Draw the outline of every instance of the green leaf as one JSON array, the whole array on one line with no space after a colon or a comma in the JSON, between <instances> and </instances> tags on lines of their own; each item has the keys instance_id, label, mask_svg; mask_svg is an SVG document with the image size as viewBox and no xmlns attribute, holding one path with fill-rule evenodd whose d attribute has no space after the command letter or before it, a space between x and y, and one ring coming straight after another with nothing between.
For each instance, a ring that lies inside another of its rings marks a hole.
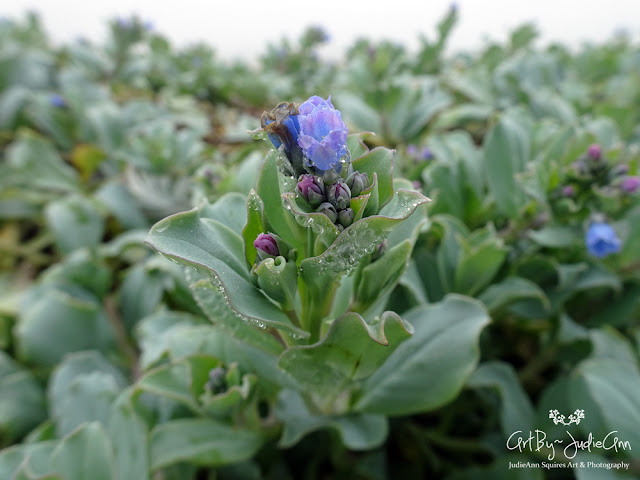
<instances>
[{"instance_id":1,"label":"green leaf","mask_svg":"<svg viewBox=\"0 0 640 480\"><path fill-rule=\"evenodd\" d=\"M394 166L393 153L395 151L382 147L377 147L372 150L357 158L352 160L353 169L362 173L367 173L369 179L373 180L375 172L377 176L379 209L387 204L392 198L394 193L393 186L393 170Z\"/></svg>"},{"instance_id":2,"label":"green leaf","mask_svg":"<svg viewBox=\"0 0 640 480\"><path fill-rule=\"evenodd\" d=\"M140 368L144 371L157 364L169 353L172 340L181 330L190 328L201 324L199 319L189 314L182 312L168 311L162 310L146 317L137 324L134 331L141 353L139 358ZM202 342L206 341L206 338L201 338ZM190 343L189 347L194 347ZM193 351L189 353L197 353Z\"/></svg>"},{"instance_id":3,"label":"green leaf","mask_svg":"<svg viewBox=\"0 0 640 480\"><path fill-rule=\"evenodd\" d=\"M371 305L381 297L384 297L397 283L404 271L411 255L413 245L410 240L405 240L384 253L380 258L363 268L359 276L355 293L355 305L352 307L354 311L363 312Z\"/></svg>"},{"instance_id":4,"label":"green leaf","mask_svg":"<svg viewBox=\"0 0 640 480\"><path fill-rule=\"evenodd\" d=\"M236 427L232 427L214 420L203 418L175 420L159 425L152 430L150 436L150 462L152 471L180 462L189 462L197 465L216 466L229 464L249 459L256 453L263 443L263 439L260 434Z\"/></svg>"},{"instance_id":5,"label":"green leaf","mask_svg":"<svg viewBox=\"0 0 640 480\"><path fill-rule=\"evenodd\" d=\"M594 434L594 438L603 439L610 431L616 431L615 436L623 442L629 442L631 448L625 448L625 454L640 459L640 452L634 446L640 444L640 405L637 400L640 396L640 374L636 363L631 364L618 359L604 358L599 357L586 360L579 364L572 377L570 394L574 403L580 405L585 411L585 428Z\"/></svg>"},{"instance_id":6,"label":"green leaf","mask_svg":"<svg viewBox=\"0 0 640 480\"><path fill-rule=\"evenodd\" d=\"M45 210L48 227L52 230L58 248L64 253L69 253L77 248L97 246L101 242L105 227L102 215L91 199L79 196L71 196L49 203Z\"/></svg>"},{"instance_id":7,"label":"green leaf","mask_svg":"<svg viewBox=\"0 0 640 480\"><path fill-rule=\"evenodd\" d=\"M164 255L179 262L192 266L211 277L229 305L239 318L258 325L264 325L282 329L303 337L307 333L294 326L289 318L254 285L245 257L241 233L246 215L245 198L239 194L227 194L216 204L173 215L157 223L151 230L147 240L150 245ZM233 229L226 225L232 225Z\"/></svg>"},{"instance_id":8,"label":"green leaf","mask_svg":"<svg viewBox=\"0 0 640 480\"><path fill-rule=\"evenodd\" d=\"M627 480L632 477L625 474L623 469L618 470L601 468L574 468L573 470L576 480ZM587 451L588 452L579 452L573 460L573 462L580 464L588 465L588 461L594 464L609 464L614 463L610 458Z\"/></svg>"},{"instance_id":9,"label":"green leaf","mask_svg":"<svg viewBox=\"0 0 640 480\"><path fill-rule=\"evenodd\" d=\"M83 423L89 421L100 421L103 425L107 425L111 410L111 405L121 389L126 385L126 381L122 374L98 352L93 351L71 354L65 357L64 361L56 367L49 382L48 395L51 416L56 422L56 430L60 436L66 435Z\"/></svg>"},{"instance_id":10,"label":"green leaf","mask_svg":"<svg viewBox=\"0 0 640 480\"><path fill-rule=\"evenodd\" d=\"M67 164L63 160L49 141L29 132L23 131L19 135L17 140L7 150L6 160L9 171L9 179L11 183L29 188L34 188L42 190L65 191L75 191L80 187L76 172Z\"/></svg>"},{"instance_id":11,"label":"green leaf","mask_svg":"<svg viewBox=\"0 0 640 480\"><path fill-rule=\"evenodd\" d=\"M345 122L351 127L354 126L361 131L376 132L382 132L382 121L379 113L364 101L361 96L343 91L332 96L332 103L336 105L341 112Z\"/></svg>"},{"instance_id":12,"label":"green leaf","mask_svg":"<svg viewBox=\"0 0 640 480\"><path fill-rule=\"evenodd\" d=\"M348 135L347 142L347 146L349 151L351 155L351 159L354 160L365 154L369 151L369 147L364 143L366 137L375 135L374 133L368 132L360 132L358 133L353 133Z\"/></svg>"},{"instance_id":13,"label":"green leaf","mask_svg":"<svg viewBox=\"0 0 640 480\"><path fill-rule=\"evenodd\" d=\"M442 231L440 243L436 256L437 271L444 291L448 293L453 291L456 272L463 251L461 245L461 238L467 237L469 233L465 225L458 219L449 215L439 215L432 218L432 225L438 225Z\"/></svg>"},{"instance_id":14,"label":"green leaf","mask_svg":"<svg viewBox=\"0 0 640 480\"><path fill-rule=\"evenodd\" d=\"M204 379L210 370L218 366L221 362L213 357L200 355L183 358L171 364L162 365L150 371L137 381L136 388L156 395L174 400L183 404L196 413L203 413L196 397L202 393L203 377L202 372L205 372Z\"/></svg>"},{"instance_id":15,"label":"green leaf","mask_svg":"<svg viewBox=\"0 0 640 480\"><path fill-rule=\"evenodd\" d=\"M129 229L142 228L147 229L149 226L149 222L145 216L143 211L137 203L135 198L129 191L124 184L118 181L111 181L102 186L95 194L95 199L109 211L125 229Z\"/></svg>"},{"instance_id":16,"label":"green leaf","mask_svg":"<svg viewBox=\"0 0 640 480\"><path fill-rule=\"evenodd\" d=\"M147 425L136 410L132 399L133 389L123 391L113 405L108 427L108 433L113 447L114 461L114 468L117 479L145 479L149 477L149 454Z\"/></svg>"},{"instance_id":17,"label":"green leaf","mask_svg":"<svg viewBox=\"0 0 640 480\"><path fill-rule=\"evenodd\" d=\"M488 120L494 109L492 106L470 103L465 103L447 109L439 114L433 125L434 130L446 131L467 126L470 124L483 124Z\"/></svg>"},{"instance_id":18,"label":"green leaf","mask_svg":"<svg viewBox=\"0 0 640 480\"><path fill-rule=\"evenodd\" d=\"M279 396L275 411L276 415L284 424L284 430L278 446L288 448L293 446L297 443L306 435L314 431L326 428L333 428L339 433L345 446L353 450L368 450L378 447L385 441L388 431L388 425L386 417L382 415L355 413L335 416L316 415L308 409L299 393L295 391L284 389Z\"/></svg>"},{"instance_id":19,"label":"green leaf","mask_svg":"<svg viewBox=\"0 0 640 480\"><path fill-rule=\"evenodd\" d=\"M264 329L258 328L252 323L238 317L228 306L227 300L222 292L216 288L207 280L200 280L192 284L191 288L196 300L201 308L213 323L222 327L234 337L252 346L274 355L278 355L282 352L283 346L271 335Z\"/></svg>"},{"instance_id":20,"label":"green leaf","mask_svg":"<svg viewBox=\"0 0 640 480\"><path fill-rule=\"evenodd\" d=\"M84 294L80 297L72 296L57 289L43 286L32 292L26 305L19 318L15 331L18 353L21 358L40 365L52 366L59 362L66 353L91 349L108 350L113 346L115 337L106 315L96 300L91 296Z\"/></svg>"},{"instance_id":21,"label":"green leaf","mask_svg":"<svg viewBox=\"0 0 640 480\"><path fill-rule=\"evenodd\" d=\"M618 330L609 325L605 325L598 329L591 329L588 331L592 344L591 358L613 358L632 365L636 363L637 359L634 349L630 341Z\"/></svg>"},{"instance_id":22,"label":"green leaf","mask_svg":"<svg viewBox=\"0 0 640 480\"><path fill-rule=\"evenodd\" d=\"M15 445L6 449L0 450L0 478L5 479L13 479L14 475L19 471L29 469L34 475L46 475L49 471L49 459L58 442L54 441L46 441L30 444L24 443ZM51 477L51 480L56 480L58 477ZM45 477L49 480L50 477Z\"/></svg>"},{"instance_id":23,"label":"green leaf","mask_svg":"<svg viewBox=\"0 0 640 480\"><path fill-rule=\"evenodd\" d=\"M247 222L242 231L242 235L244 242L244 247L245 255L249 265L253 265L257 255L257 251L253 244L259 234L265 232L264 225L264 204L253 188L248 194L247 203Z\"/></svg>"},{"instance_id":24,"label":"green leaf","mask_svg":"<svg viewBox=\"0 0 640 480\"><path fill-rule=\"evenodd\" d=\"M102 372L94 372L92 373L78 376L69 384L68 389L62 398L56 398L52 406L52 413L57 423L57 430L61 436L71 432L80 425L88 421L98 421L104 426L108 425L112 404L120 392L120 388L113 376Z\"/></svg>"},{"instance_id":25,"label":"green leaf","mask_svg":"<svg viewBox=\"0 0 640 480\"><path fill-rule=\"evenodd\" d=\"M407 140L413 138L420 133L438 111L442 110L452 103L452 97L438 85L434 77L407 77L406 83L400 86L402 91L400 97L389 114L389 124L391 132L395 138Z\"/></svg>"},{"instance_id":26,"label":"green leaf","mask_svg":"<svg viewBox=\"0 0 640 480\"><path fill-rule=\"evenodd\" d=\"M416 329L411 339L402 343L380 368L363 383L361 395L353 407L357 411L379 413L389 415L404 415L432 410L452 400L462 388L473 371L479 359L479 335L490 319L480 303L458 295L449 295L444 301L434 305L422 306L408 312L404 317Z\"/></svg>"},{"instance_id":27,"label":"green leaf","mask_svg":"<svg viewBox=\"0 0 640 480\"><path fill-rule=\"evenodd\" d=\"M22 368L5 353L0 350L0 444L8 443L16 440L33 428L46 418L46 403L42 387L28 370Z\"/></svg>"},{"instance_id":28,"label":"green leaf","mask_svg":"<svg viewBox=\"0 0 640 480\"><path fill-rule=\"evenodd\" d=\"M104 298L110 290L112 286L112 273L110 268L104 260L86 250L78 250L65 258L63 262L57 263L42 274L41 281L46 284L58 286L63 290L73 291L80 284L84 290L90 291L97 298Z\"/></svg>"},{"instance_id":29,"label":"green leaf","mask_svg":"<svg viewBox=\"0 0 640 480\"><path fill-rule=\"evenodd\" d=\"M315 344L306 346L290 347L281 356L277 365L295 380L300 391L307 394L314 402L319 409L327 414L341 412L347 409L348 405L339 403L346 401L342 393L349 390L358 382L372 375L376 370L401 343L411 336L412 328L393 312L385 312L376 324L368 325L357 313L348 313L335 320L324 338Z\"/></svg>"},{"instance_id":30,"label":"green leaf","mask_svg":"<svg viewBox=\"0 0 640 480\"><path fill-rule=\"evenodd\" d=\"M465 294L472 296L482 290L492 279L498 271L502 264L506 256L507 250L498 239L490 239L476 248L472 248L464 252L455 271L454 284L454 292Z\"/></svg>"},{"instance_id":31,"label":"green leaf","mask_svg":"<svg viewBox=\"0 0 640 480\"><path fill-rule=\"evenodd\" d=\"M85 480L90 478L94 480L116 480L115 473L113 469L113 453L110 441L102 426L98 422L85 424L61 440L59 444L52 453L50 462L52 471L58 473L67 480Z\"/></svg>"},{"instance_id":32,"label":"green leaf","mask_svg":"<svg viewBox=\"0 0 640 480\"><path fill-rule=\"evenodd\" d=\"M300 264L301 275L305 283L321 291L334 282L337 274L347 272L356 267L362 258L372 252L389 234L406 220L414 213L424 213L423 209L418 211L419 206L430 200L417 192L405 190L397 190L397 201L391 203L389 208L383 210L380 215L366 217L342 231L334 242L322 255L305 259Z\"/></svg>"},{"instance_id":33,"label":"green leaf","mask_svg":"<svg viewBox=\"0 0 640 480\"><path fill-rule=\"evenodd\" d=\"M247 405L254 395L256 390L257 377L251 373L243 375L238 384L229 385L230 383L227 379L227 385L228 387L226 391L218 394L213 394L206 391L200 398L204 410L208 415L220 418L229 416ZM228 372L239 372L237 364L232 364ZM228 380L230 373L226 374Z\"/></svg>"},{"instance_id":34,"label":"green leaf","mask_svg":"<svg viewBox=\"0 0 640 480\"><path fill-rule=\"evenodd\" d=\"M549 226L538 230L528 232L528 237L540 246L555 248L564 248L569 247L580 242L580 235L575 229L565 226Z\"/></svg>"},{"instance_id":35,"label":"green leaf","mask_svg":"<svg viewBox=\"0 0 640 480\"><path fill-rule=\"evenodd\" d=\"M119 300L122 319L126 327L130 329L141 319L152 313L159 305L167 283L167 274L156 269L147 268L147 265L137 264L126 271L122 284L119 290Z\"/></svg>"},{"instance_id":36,"label":"green leaf","mask_svg":"<svg viewBox=\"0 0 640 480\"><path fill-rule=\"evenodd\" d=\"M308 213L302 210L298 204L294 193L286 193L282 195L282 201L292 213L297 223L306 229L311 229L316 236L316 249L321 248L323 252L329 246L330 246L340 233L337 227L331 221L327 215L314 212ZM309 252L309 256L313 256L316 252ZM351 205L355 210L355 205Z\"/></svg>"},{"instance_id":37,"label":"green leaf","mask_svg":"<svg viewBox=\"0 0 640 480\"><path fill-rule=\"evenodd\" d=\"M501 397L500 419L503 434L508 438L512 433L520 430L524 432L534 430L534 412L533 407L527 395L520 384L514 368L509 364L498 361L483 363L470 378L467 386L471 388L489 388L496 389Z\"/></svg>"},{"instance_id":38,"label":"green leaf","mask_svg":"<svg viewBox=\"0 0 640 480\"><path fill-rule=\"evenodd\" d=\"M545 480L544 469L540 468L509 468L509 463L526 462L531 462L530 458L518 453L515 455L504 455L499 457L491 464L487 466L474 466L470 468L457 470L451 476L447 477L450 480L484 480L488 479L497 480Z\"/></svg>"},{"instance_id":39,"label":"green leaf","mask_svg":"<svg viewBox=\"0 0 640 480\"><path fill-rule=\"evenodd\" d=\"M484 157L483 162L486 169L486 178L495 200L497 209L501 212L511 217L516 217L524 204L525 198L516 177L518 173L523 172L529 159L529 140L526 130L511 116L503 115L495 126L489 132L484 143Z\"/></svg>"},{"instance_id":40,"label":"green leaf","mask_svg":"<svg viewBox=\"0 0 640 480\"><path fill-rule=\"evenodd\" d=\"M537 301L541 304L543 309L548 310L550 307L549 301L540 287L536 284L524 278L515 276L511 276L504 279L502 282L491 285L481 294L479 298L487 307L491 311L497 311L514 302L521 300L533 300Z\"/></svg>"},{"instance_id":41,"label":"green leaf","mask_svg":"<svg viewBox=\"0 0 640 480\"><path fill-rule=\"evenodd\" d=\"M306 239L306 231L295 220L292 214L283 207L282 198L282 194L288 191L293 191L294 185L285 189L282 182L286 179L279 171L277 160L278 153L272 149L266 158L258 179L257 188L257 193L264 203L264 210L267 226L286 242L295 248L302 248Z\"/></svg>"}]
</instances>

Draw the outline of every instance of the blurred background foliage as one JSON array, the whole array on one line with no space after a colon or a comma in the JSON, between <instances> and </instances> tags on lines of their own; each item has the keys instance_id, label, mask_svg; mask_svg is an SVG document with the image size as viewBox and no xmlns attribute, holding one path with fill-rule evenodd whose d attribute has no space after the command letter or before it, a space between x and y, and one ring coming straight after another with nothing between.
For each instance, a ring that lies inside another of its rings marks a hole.
<instances>
[{"instance_id":1,"label":"blurred background foliage","mask_svg":"<svg viewBox=\"0 0 640 480\"><path fill-rule=\"evenodd\" d=\"M0 478L120 479L345 478L634 478L640 475L640 370L640 189L632 182L640 173L640 48L623 36L573 51L562 45L536 46L536 26L523 24L505 43L487 44L477 51L445 55L446 42L458 15L453 9L438 23L436 39L423 38L417 53L385 40L360 39L336 62L323 61L316 50L328 39L321 27L310 27L300 39L269 46L255 63L219 61L212 46L197 44L180 50L138 18L114 19L104 44L81 41L53 47L36 15L0 23L0 445ZM246 133L259 127L259 115L281 101L301 102L312 95L330 96L352 132L371 132L365 143L395 148L395 170L432 198L429 227L421 233L406 272L387 306L401 314L414 307L439 303L452 293L480 300L493 319L480 338L480 364L460 394L435 410L391 418L384 443L359 451L349 448L347 427L324 424L277 444L286 416L306 413L278 411L274 384L261 378L238 341L221 348L218 332L190 293L183 269L151 251L143 242L150 226L164 217L232 192L249 193L268 147ZM589 453L588 458L630 461L627 472L575 470L508 470L508 461L545 461L548 452L509 452L504 441L514 430L555 429L547 417L550 408L566 412L585 409L581 438L613 431L631 443L632 451ZM621 242L619 252L601 259L589 253L584 238L594 215L612 225ZM194 400L196 388L205 389L202 374L225 364L230 395L224 401Z\"/></svg>"}]
</instances>

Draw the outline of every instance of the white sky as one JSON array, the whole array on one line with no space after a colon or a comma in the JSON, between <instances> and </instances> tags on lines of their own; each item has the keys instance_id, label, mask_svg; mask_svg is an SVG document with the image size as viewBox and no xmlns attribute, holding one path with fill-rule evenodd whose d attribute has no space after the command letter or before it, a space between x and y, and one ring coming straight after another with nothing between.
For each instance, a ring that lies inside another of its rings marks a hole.
<instances>
[{"instance_id":1,"label":"white sky","mask_svg":"<svg viewBox=\"0 0 640 480\"><path fill-rule=\"evenodd\" d=\"M266 44L276 42L284 36L292 40L298 38L308 25L320 25L329 33L331 41L324 49L323 54L336 57L358 37L385 38L401 42L411 48L417 45L420 32L432 40L435 35L435 27L452 2L445 0L327 0L308 2L296 0L109 0L98 2L82 0L1 0L0 17L20 18L27 10L39 12L47 31L55 42L66 42L81 36L97 41L104 39L106 20L136 14L142 19L150 21L156 30L165 35L178 47L202 40L213 46L220 57L227 59L239 56L250 59L265 51ZM558 41L574 47L585 41L600 41L610 38L616 31L625 30L636 40L640 37L640 1L636 0L544 0L528 1L506 0L458 0L460 19L450 39L450 50L473 49L482 46L486 38L502 41L510 30L526 21L534 21L542 35L542 42Z\"/></svg>"}]
</instances>

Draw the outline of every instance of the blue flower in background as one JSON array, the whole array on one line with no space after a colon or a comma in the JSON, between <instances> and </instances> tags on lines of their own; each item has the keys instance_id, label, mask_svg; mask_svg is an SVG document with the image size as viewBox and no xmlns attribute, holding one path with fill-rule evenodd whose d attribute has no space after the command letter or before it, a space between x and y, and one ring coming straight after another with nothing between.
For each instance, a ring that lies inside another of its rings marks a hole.
<instances>
[{"instance_id":1,"label":"blue flower in background","mask_svg":"<svg viewBox=\"0 0 640 480\"><path fill-rule=\"evenodd\" d=\"M64 98L58 94L53 94L49 97L49 101L51 105L58 108L62 108L66 106L66 102Z\"/></svg>"},{"instance_id":2,"label":"blue flower in background","mask_svg":"<svg viewBox=\"0 0 640 480\"><path fill-rule=\"evenodd\" d=\"M589 253L599 258L603 258L610 254L619 252L621 246L621 242L617 236L615 231L608 223L602 222L592 222L589 227L586 233L585 242Z\"/></svg>"},{"instance_id":3,"label":"blue flower in background","mask_svg":"<svg viewBox=\"0 0 640 480\"><path fill-rule=\"evenodd\" d=\"M333 168L336 172L340 172L342 165L339 160L348 153L347 140L348 130L341 117L341 113L334 108L329 98L325 100L318 96L313 96L299 106L299 117L300 133L297 141L308 161L308 165L322 171L326 171Z\"/></svg>"}]
</instances>

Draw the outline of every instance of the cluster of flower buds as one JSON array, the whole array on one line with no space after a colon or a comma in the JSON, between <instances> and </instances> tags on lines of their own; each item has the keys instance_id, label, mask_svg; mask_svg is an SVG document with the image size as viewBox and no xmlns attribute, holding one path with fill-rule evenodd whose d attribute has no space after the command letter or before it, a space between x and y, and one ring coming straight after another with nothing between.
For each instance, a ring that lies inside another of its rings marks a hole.
<instances>
[{"instance_id":1,"label":"cluster of flower buds","mask_svg":"<svg viewBox=\"0 0 640 480\"><path fill-rule=\"evenodd\" d=\"M341 230L351 225L356 217L351 205L351 199L357 197L370 186L367 174L354 171L350 161L347 145L348 130L341 117L341 113L333 107L330 97L326 100L317 96L313 96L299 106L294 103L280 103L270 112L264 112L261 119L261 125L274 146L280 151L287 165L285 171L298 179L296 192L308 205L312 211L323 213Z\"/></svg>"},{"instance_id":2,"label":"cluster of flower buds","mask_svg":"<svg viewBox=\"0 0 640 480\"><path fill-rule=\"evenodd\" d=\"M299 106L294 103L281 103L269 112L264 112L261 118L261 125L276 149L282 152L283 156L288 162L286 171L296 178L306 173L321 176L326 184L333 183L339 178L346 178L349 172L350 162L347 141L348 130L341 117L341 113L333 107L330 97L326 100L318 96L313 96Z\"/></svg>"},{"instance_id":3,"label":"cluster of flower buds","mask_svg":"<svg viewBox=\"0 0 640 480\"><path fill-rule=\"evenodd\" d=\"M583 189L590 189L594 184L607 189L617 191L625 195L633 194L640 191L640 176L629 175L629 165L623 164L609 165L603 154L602 149L597 143L589 146L585 154L572 163L572 173L569 178L572 183L563 186L561 190L561 196L567 197L571 197L575 196L577 192L574 184Z\"/></svg>"},{"instance_id":4,"label":"cluster of flower buds","mask_svg":"<svg viewBox=\"0 0 640 480\"><path fill-rule=\"evenodd\" d=\"M354 211L351 207L351 199L358 196L369 187L369 180L367 174L354 171L345 180L338 178L334 183L326 184L321 176L310 174L304 174L299 177L296 192L314 211L325 214L340 230L353 224L355 216Z\"/></svg>"}]
</instances>

